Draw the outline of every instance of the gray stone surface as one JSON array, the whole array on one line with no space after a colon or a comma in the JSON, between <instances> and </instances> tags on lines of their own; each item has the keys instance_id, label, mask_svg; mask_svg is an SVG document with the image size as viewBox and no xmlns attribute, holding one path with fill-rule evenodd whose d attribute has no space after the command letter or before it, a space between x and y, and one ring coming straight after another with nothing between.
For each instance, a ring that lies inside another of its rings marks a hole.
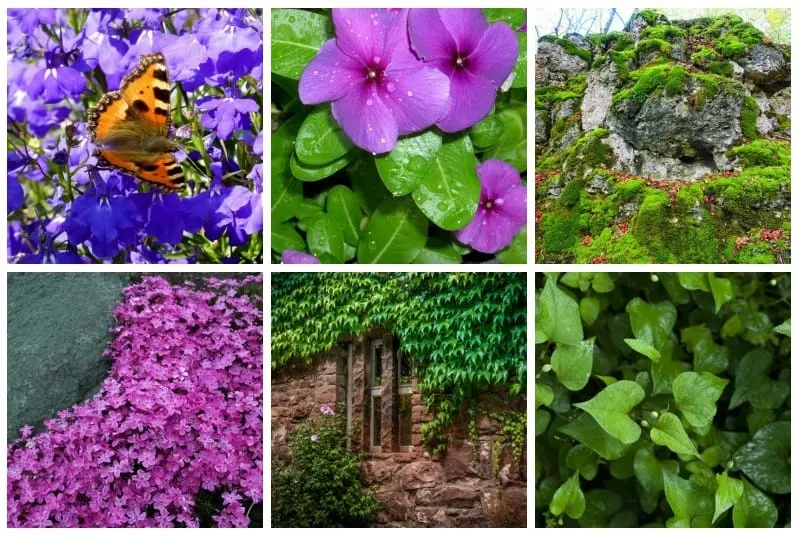
<instances>
[{"instance_id":1,"label":"gray stone surface","mask_svg":"<svg viewBox=\"0 0 799 537\"><path fill-rule=\"evenodd\" d=\"M787 63L781 52L771 47L761 44L757 44L750 47L743 56L737 59L738 63L743 67L745 77L760 86L770 86L774 84L790 80L790 64Z\"/></svg>"},{"instance_id":2,"label":"gray stone surface","mask_svg":"<svg viewBox=\"0 0 799 537\"><path fill-rule=\"evenodd\" d=\"M589 68L588 63L578 56L570 54L558 44L543 41L538 44L536 55L536 86L543 86L565 82L570 77L587 72Z\"/></svg>"},{"instance_id":3,"label":"gray stone surface","mask_svg":"<svg viewBox=\"0 0 799 537\"><path fill-rule=\"evenodd\" d=\"M608 60L600 69L591 71L587 77L587 84L585 93L582 103L582 127L585 132L604 126L609 113L613 95L621 86L616 65Z\"/></svg>"},{"instance_id":4,"label":"gray stone surface","mask_svg":"<svg viewBox=\"0 0 799 537\"><path fill-rule=\"evenodd\" d=\"M43 430L43 420L56 416L57 412L89 398L97 392L111 364L101 355L108 342L108 331L113 322L112 310L121 297L121 291L130 281L132 275L123 273L13 273L8 275L7 394L7 426L8 442L18 438L19 428L26 424L34 425L37 431Z\"/></svg>"}]
</instances>

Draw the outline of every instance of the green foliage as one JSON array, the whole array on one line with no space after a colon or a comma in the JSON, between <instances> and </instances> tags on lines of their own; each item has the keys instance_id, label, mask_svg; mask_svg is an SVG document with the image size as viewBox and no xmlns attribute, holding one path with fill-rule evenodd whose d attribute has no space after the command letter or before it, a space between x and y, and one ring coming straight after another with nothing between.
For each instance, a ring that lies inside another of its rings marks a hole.
<instances>
[{"instance_id":1,"label":"green foliage","mask_svg":"<svg viewBox=\"0 0 799 537\"><path fill-rule=\"evenodd\" d=\"M790 523L790 275L766 273L668 273L652 274L553 273L536 276L536 509L538 526L589 527L781 527ZM567 329L556 337L555 327ZM591 362L584 357L591 348Z\"/></svg>"},{"instance_id":2,"label":"green foliage","mask_svg":"<svg viewBox=\"0 0 799 537\"><path fill-rule=\"evenodd\" d=\"M543 246L546 251L556 254L567 250L577 243L579 230L577 223L571 216L559 217L556 215L547 215L547 224L543 242Z\"/></svg>"},{"instance_id":3,"label":"green foliage","mask_svg":"<svg viewBox=\"0 0 799 537\"><path fill-rule=\"evenodd\" d=\"M731 149L727 152L727 156L739 160L740 165L747 168L758 166L789 166L791 157L791 148L790 143L784 141L760 139Z\"/></svg>"},{"instance_id":4,"label":"green foliage","mask_svg":"<svg viewBox=\"0 0 799 537\"><path fill-rule=\"evenodd\" d=\"M373 490L363 488L360 478L361 456L352 453L347 447L346 412L341 410L333 416L321 415L316 422L307 421L299 425L288 438L292 457L287 461L277 458L272 458L271 499L272 527L357 527L367 525L381 508Z\"/></svg>"},{"instance_id":5,"label":"green foliage","mask_svg":"<svg viewBox=\"0 0 799 537\"><path fill-rule=\"evenodd\" d=\"M586 79L586 75L577 75L567 79L562 85L556 85L536 87L535 101L537 109L547 110L551 104L572 99L582 99L584 95L587 84Z\"/></svg>"},{"instance_id":6,"label":"green foliage","mask_svg":"<svg viewBox=\"0 0 799 537\"><path fill-rule=\"evenodd\" d=\"M560 46L569 54L577 56L581 58L590 65L592 59L592 55L590 51L577 46L572 41L553 35L545 35L539 39L539 42L548 42L556 44Z\"/></svg>"},{"instance_id":7,"label":"green foliage","mask_svg":"<svg viewBox=\"0 0 799 537\"><path fill-rule=\"evenodd\" d=\"M641 36L646 39L652 38L653 39L657 39L666 40L676 38L681 38L686 35L686 31L681 28L680 27L668 24L663 24L661 25L645 28Z\"/></svg>"},{"instance_id":8,"label":"green foliage","mask_svg":"<svg viewBox=\"0 0 799 537\"><path fill-rule=\"evenodd\" d=\"M583 182L579 180L568 182L564 188L559 199L560 204L565 207L572 207L578 202L582 193Z\"/></svg>"},{"instance_id":9,"label":"green foliage","mask_svg":"<svg viewBox=\"0 0 799 537\"><path fill-rule=\"evenodd\" d=\"M740 120L741 122L741 128L745 137L750 140L755 140L758 136L756 125L759 109L756 102L753 98L746 96L744 102L744 106L742 107Z\"/></svg>"},{"instance_id":10,"label":"green foliage","mask_svg":"<svg viewBox=\"0 0 799 537\"><path fill-rule=\"evenodd\" d=\"M640 54L644 54L652 52L658 52L664 55L670 55L672 47L670 43L662 39L642 39L637 43L636 51Z\"/></svg>"},{"instance_id":11,"label":"green foliage","mask_svg":"<svg viewBox=\"0 0 799 537\"><path fill-rule=\"evenodd\" d=\"M520 273L283 273L272 275L271 294L272 319L271 342L272 370L277 369L294 360L310 363L314 354L330 350L341 335L361 335L369 326L390 329L398 337L401 350L414 357L421 390L435 419L422 427L423 440L434 448L443 449L446 444L446 430L462 410L490 389L506 389L513 395L526 392L526 274Z\"/></svg>"},{"instance_id":12,"label":"green foliage","mask_svg":"<svg viewBox=\"0 0 799 537\"><path fill-rule=\"evenodd\" d=\"M645 101L651 93L661 88L669 95L681 93L688 75L682 66L674 65L657 65L632 72L630 76L634 83L632 87L619 91L614 95L612 100L613 104L629 99L639 103Z\"/></svg>"}]
</instances>

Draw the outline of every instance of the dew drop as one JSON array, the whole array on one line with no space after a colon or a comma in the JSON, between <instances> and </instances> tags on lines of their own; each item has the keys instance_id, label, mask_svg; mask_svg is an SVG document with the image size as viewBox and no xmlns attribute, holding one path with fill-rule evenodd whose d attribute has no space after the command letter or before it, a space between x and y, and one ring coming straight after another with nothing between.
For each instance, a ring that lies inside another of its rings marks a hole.
<instances>
[{"instance_id":1,"label":"dew drop","mask_svg":"<svg viewBox=\"0 0 799 537\"><path fill-rule=\"evenodd\" d=\"M387 91L392 92L394 91L396 86L395 85L393 82L389 82L386 87Z\"/></svg>"},{"instance_id":2,"label":"dew drop","mask_svg":"<svg viewBox=\"0 0 799 537\"><path fill-rule=\"evenodd\" d=\"M373 58L373 62L377 64L378 63L380 63L381 59L381 57L379 56L374 56Z\"/></svg>"},{"instance_id":3,"label":"dew drop","mask_svg":"<svg viewBox=\"0 0 799 537\"><path fill-rule=\"evenodd\" d=\"M385 144L386 142L385 138L381 138L380 141L381 144Z\"/></svg>"},{"instance_id":4,"label":"dew drop","mask_svg":"<svg viewBox=\"0 0 799 537\"><path fill-rule=\"evenodd\" d=\"M504 203L504 199L502 198L498 198L494 200L494 204L497 205L501 205Z\"/></svg>"},{"instance_id":5,"label":"dew drop","mask_svg":"<svg viewBox=\"0 0 799 537\"><path fill-rule=\"evenodd\" d=\"M313 73L314 75L318 75L319 74L318 70L314 70Z\"/></svg>"},{"instance_id":6,"label":"dew drop","mask_svg":"<svg viewBox=\"0 0 799 537\"><path fill-rule=\"evenodd\" d=\"M373 99L367 99L366 104L370 106L374 104L374 103Z\"/></svg>"},{"instance_id":7,"label":"dew drop","mask_svg":"<svg viewBox=\"0 0 799 537\"><path fill-rule=\"evenodd\" d=\"M410 89L407 93L407 94L409 97L413 96L413 93Z\"/></svg>"}]
</instances>

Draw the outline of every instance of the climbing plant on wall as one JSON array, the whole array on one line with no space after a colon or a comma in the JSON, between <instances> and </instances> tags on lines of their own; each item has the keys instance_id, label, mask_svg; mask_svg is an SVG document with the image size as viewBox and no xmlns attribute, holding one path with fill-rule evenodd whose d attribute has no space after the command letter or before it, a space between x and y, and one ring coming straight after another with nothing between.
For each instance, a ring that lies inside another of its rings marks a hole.
<instances>
[{"instance_id":1,"label":"climbing plant on wall","mask_svg":"<svg viewBox=\"0 0 799 537\"><path fill-rule=\"evenodd\" d=\"M421 390L436 418L422 427L423 441L439 450L445 445L447 428L464 408L474 403L483 393L496 388L505 388L514 396L526 393L526 273L285 273L272 275L271 297L272 315L272 369L276 369L292 360L311 362L313 354L329 350L342 335L360 335L368 326L390 329L398 336L401 350L414 357Z\"/></svg>"}]
</instances>

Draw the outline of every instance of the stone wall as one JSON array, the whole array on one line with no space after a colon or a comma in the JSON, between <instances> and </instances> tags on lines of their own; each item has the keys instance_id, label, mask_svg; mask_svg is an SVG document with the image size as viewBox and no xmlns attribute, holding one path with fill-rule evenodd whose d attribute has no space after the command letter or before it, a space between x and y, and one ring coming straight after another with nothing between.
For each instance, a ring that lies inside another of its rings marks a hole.
<instances>
[{"instance_id":1,"label":"stone wall","mask_svg":"<svg viewBox=\"0 0 799 537\"><path fill-rule=\"evenodd\" d=\"M467 432L466 420L462 417L451 429L447 452L442 456L432 456L421 443L421 425L433 417L424 412L423 400L414 378L412 384L412 446L400 446L395 427L381 427L380 446L366 451L362 472L364 485L375 486L377 497L384 505L374 525L380 527L459 527L526 526L526 454L520 467L514 464L511 446L498 437L498 425L483 416L477 422L477 442L472 442ZM311 365L291 363L272 373L272 454L279 457L290 456L286 439L296 424L319 412L322 405L334 407L346 401L347 342L325 355L316 357ZM366 380L370 378L367 337L354 341L351 417L355 433L352 448L358 451L370 446L368 386ZM383 376L381 423L387 424L397 420L391 406L397 401L394 378L388 363L394 359L390 336L384 333ZM523 399L513 402L518 410L526 407Z\"/></svg>"}]
</instances>

